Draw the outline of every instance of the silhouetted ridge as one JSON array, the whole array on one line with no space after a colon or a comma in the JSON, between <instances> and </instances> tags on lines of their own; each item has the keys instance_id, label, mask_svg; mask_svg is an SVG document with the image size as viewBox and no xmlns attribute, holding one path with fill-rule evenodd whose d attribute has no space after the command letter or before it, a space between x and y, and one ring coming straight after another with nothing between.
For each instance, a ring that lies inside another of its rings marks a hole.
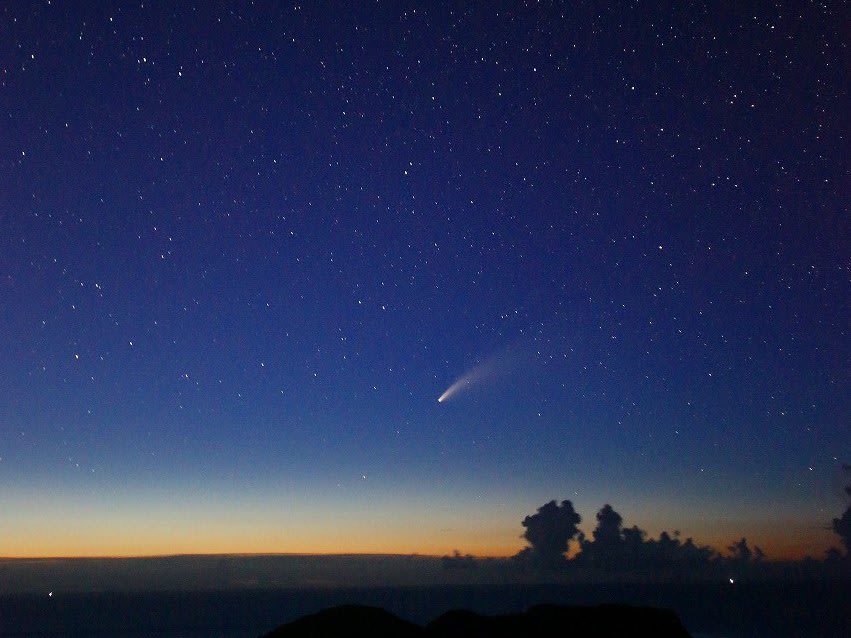
<instances>
[{"instance_id":1,"label":"silhouetted ridge","mask_svg":"<svg viewBox=\"0 0 851 638\"><path fill-rule=\"evenodd\" d=\"M343 605L318 612L285 624L267 634L262 638L423 638L423 629L380 608L354 605Z\"/></svg>"},{"instance_id":2,"label":"silhouetted ridge","mask_svg":"<svg viewBox=\"0 0 851 638\"><path fill-rule=\"evenodd\" d=\"M325 610L284 625L267 634L264 638L406 638L410 637L429 638L561 638L573 636L584 638L609 638L631 636L651 636L657 638L690 638L688 633L672 611L621 605L604 605L593 607L542 605L533 607L521 614L486 616L463 610L449 611L427 625L424 629L377 608L357 606L343 606Z\"/></svg>"},{"instance_id":3,"label":"silhouetted ridge","mask_svg":"<svg viewBox=\"0 0 851 638\"><path fill-rule=\"evenodd\" d=\"M572 636L584 638L601 638L633 636L650 636L662 638L688 638L689 634L672 611L621 605L603 605L594 607L543 605L530 608L525 613L493 616L484 616L466 611L450 611L426 626L426 636L433 638L560 638Z\"/></svg>"}]
</instances>

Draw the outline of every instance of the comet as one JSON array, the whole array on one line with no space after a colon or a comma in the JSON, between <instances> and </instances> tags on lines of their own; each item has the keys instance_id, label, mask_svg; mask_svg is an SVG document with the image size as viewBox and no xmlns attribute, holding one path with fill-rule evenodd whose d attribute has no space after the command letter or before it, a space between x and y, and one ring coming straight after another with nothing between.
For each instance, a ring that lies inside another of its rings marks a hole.
<instances>
[{"instance_id":1,"label":"comet","mask_svg":"<svg viewBox=\"0 0 851 638\"><path fill-rule=\"evenodd\" d=\"M475 366L452 383L437 399L438 403L444 403L475 386L484 385L509 370L514 362L518 358L516 350L511 348L487 359Z\"/></svg>"},{"instance_id":2,"label":"comet","mask_svg":"<svg viewBox=\"0 0 851 638\"><path fill-rule=\"evenodd\" d=\"M458 379L438 397L438 403L442 403L453 397L456 394L470 385L471 381L468 374Z\"/></svg>"}]
</instances>

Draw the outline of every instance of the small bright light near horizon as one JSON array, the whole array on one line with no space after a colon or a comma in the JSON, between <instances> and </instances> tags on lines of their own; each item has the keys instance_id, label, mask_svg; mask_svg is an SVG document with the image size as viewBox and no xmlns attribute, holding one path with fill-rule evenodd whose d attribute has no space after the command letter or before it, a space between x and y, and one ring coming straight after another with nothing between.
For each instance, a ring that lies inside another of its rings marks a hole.
<instances>
[{"instance_id":1,"label":"small bright light near horizon","mask_svg":"<svg viewBox=\"0 0 851 638\"><path fill-rule=\"evenodd\" d=\"M729 582L730 584L734 584L734 582L735 582L733 578L729 578Z\"/></svg>"}]
</instances>

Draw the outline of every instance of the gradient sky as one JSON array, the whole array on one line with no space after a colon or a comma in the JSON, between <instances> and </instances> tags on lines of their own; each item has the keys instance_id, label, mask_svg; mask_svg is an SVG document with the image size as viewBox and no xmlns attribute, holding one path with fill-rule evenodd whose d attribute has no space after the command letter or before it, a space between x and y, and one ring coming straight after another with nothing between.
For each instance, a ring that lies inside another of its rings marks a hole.
<instances>
[{"instance_id":1,"label":"gradient sky","mask_svg":"<svg viewBox=\"0 0 851 638\"><path fill-rule=\"evenodd\" d=\"M820 555L835 540L827 526L845 508L841 462L851 460L851 235L848 218L849 9L841 2L710 8L703 4L390 2L181 4L147 2L4 2L0 29L0 556L129 555L205 552L393 552L511 554L522 548L520 520L549 499L572 499L588 530L604 502L652 534L675 529L720 548L745 535L773 557Z\"/></svg>"}]
</instances>

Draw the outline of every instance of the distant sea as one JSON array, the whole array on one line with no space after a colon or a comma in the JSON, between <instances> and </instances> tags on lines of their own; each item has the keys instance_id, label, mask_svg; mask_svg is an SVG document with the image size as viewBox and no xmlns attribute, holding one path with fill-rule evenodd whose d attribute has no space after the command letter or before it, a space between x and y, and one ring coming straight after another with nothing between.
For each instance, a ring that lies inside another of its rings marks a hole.
<instances>
[{"instance_id":1,"label":"distant sea","mask_svg":"<svg viewBox=\"0 0 851 638\"><path fill-rule=\"evenodd\" d=\"M819 637L826 638L851 636L851 611L848 582L807 582L803 583L720 585L634 585L508 585L399 587L312 589L261 589L218 592L130 592L14 594L0 597L0 637L71 638L95 636L106 638L255 638L283 623L325 608L342 604L362 604L382 607L404 618L423 625L449 609L463 608L489 614L519 612L533 604L546 603L587 605L611 602L673 609L695 638Z\"/></svg>"}]
</instances>

